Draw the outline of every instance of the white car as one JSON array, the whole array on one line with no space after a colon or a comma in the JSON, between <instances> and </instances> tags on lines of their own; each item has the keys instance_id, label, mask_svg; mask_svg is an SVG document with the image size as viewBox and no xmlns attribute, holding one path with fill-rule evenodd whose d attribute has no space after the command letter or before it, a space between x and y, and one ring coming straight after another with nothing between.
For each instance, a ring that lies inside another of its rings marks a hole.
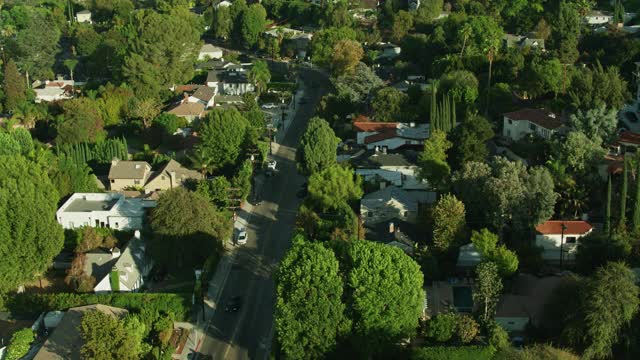
<instances>
[{"instance_id":1,"label":"white car","mask_svg":"<svg viewBox=\"0 0 640 360\"><path fill-rule=\"evenodd\" d=\"M272 161L268 161L267 166L268 169L276 170L276 168L277 162L274 160L270 160Z\"/></svg>"},{"instance_id":2,"label":"white car","mask_svg":"<svg viewBox=\"0 0 640 360\"><path fill-rule=\"evenodd\" d=\"M266 103L268 104L264 104L260 107L263 109L274 109L278 107L276 104L272 103Z\"/></svg>"},{"instance_id":3,"label":"white car","mask_svg":"<svg viewBox=\"0 0 640 360\"><path fill-rule=\"evenodd\" d=\"M242 245L246 244L247 242L247 232L243 230L244 231L240 231L237 238L237 244Z\"/></svg>"}]
</instances>

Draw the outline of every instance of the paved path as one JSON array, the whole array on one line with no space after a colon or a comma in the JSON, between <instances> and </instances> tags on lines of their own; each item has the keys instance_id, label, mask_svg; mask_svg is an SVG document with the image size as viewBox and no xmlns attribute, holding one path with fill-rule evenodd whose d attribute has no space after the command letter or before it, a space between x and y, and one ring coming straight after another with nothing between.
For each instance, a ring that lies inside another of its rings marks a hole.
<instances>
[{"instance_id":1,"label":"paved path","mask_svg":"<svg viewBox=\"0 0 640 360\"><path fill-rule=\"evenodd\" d=\"M248 243L225 254L218 265L218 269L209 286L208 298L205 308L206 322L199 325L205 328L205 335L196 358L202 359L208 356L214 359L267 359L270 353L272 341L274 335L273 316L275 305L275 289L273 274L278 262L284 255L289 246L295 223L295 217L300 201L296 195L302 184L307 180L297 172L295 161L295 149L308 121L312 117L316 104L327 89L325 85L320 88L311 88L307 86L304 90L308 99L307 104L300 105L286 128L274 149L273 158L278 162L276 175L266 178L256 186L259 197L262 201L260 205L245 209L239 213L239 224L247 229ZM238 313L226 313L221 309L226 301L235 296L242 296L243 304ZM306 80L320 76L312 72L304 71ZM324 78L313 79L315 84L323 84Z\"/></svg>"}]
</instances>

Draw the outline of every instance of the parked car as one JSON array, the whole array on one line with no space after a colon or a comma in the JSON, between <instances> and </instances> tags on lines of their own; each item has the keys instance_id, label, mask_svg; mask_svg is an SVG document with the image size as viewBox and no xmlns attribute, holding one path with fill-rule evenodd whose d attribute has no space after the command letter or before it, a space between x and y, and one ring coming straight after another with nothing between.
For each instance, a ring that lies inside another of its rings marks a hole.
<instances>
[{"instance_id":1,"label":"parked car","mask_svg":"<svg viewBox=\"0 0 640 360\"><path fill-rule=\"evenodd\" d=\"M247 242L248 237L247 236L247 232L244 230L243 230L239 232L237 239L237 244L242 245L246 244Z\"/></svg>"},{"instance_id":2,"label":"parked car","mask_svg":"<svg viewBox=\"0 0 640 360\"><path fill-rule=\"evenodd\" d=\"M268 160L267 167L269 169L276 170L277 161L275 160L270 160L269 162Z\"/></svg>"},{"instance_id":3,"label":"parked car","mask_svg":"<svg viewBox=\"0 0 640 360\"><path fill-rule=\"evenodd\" d=\"M239 296L235 296L233 297L227 301L227 303L225 307L225 312L236 312L241 308L242 302L242 298Z\"/></svg>"},{"instance_id":4,"label":"parked car","mask_svg":"<svg viewBox=\"0 0 640 360\"><path fill-rule=\"evenodd\" d=\"M272 103L266 103L261 106L262 109L274 109L278 107L276 104Z\"/></svg>"}]
</instances>

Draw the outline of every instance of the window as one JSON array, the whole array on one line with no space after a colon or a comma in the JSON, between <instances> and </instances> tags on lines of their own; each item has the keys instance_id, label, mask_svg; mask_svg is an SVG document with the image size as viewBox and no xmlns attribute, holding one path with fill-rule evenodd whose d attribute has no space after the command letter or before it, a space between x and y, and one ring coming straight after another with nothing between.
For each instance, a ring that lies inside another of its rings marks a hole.
<instances>
[{"instance_id":1,"label":"window","mask_svg":"<svg viewBox=\"0 0 640 360\"><path fill-rule=\"evenodd\" d=\"M566 243L569 244L575 244L577 240L577 238L575 237L566 237Z\"/></svg>"},{"instance_id":2,"label":"window","mask_svg":"<svg viewBox=\"0 0 640 360\"><path fill-rule=\"evenodd\" d=\"M140 183L140 180L134 180L134 184L137 185L141 184Z\"/></svg>"},{"instance_id":3,"label":"window","mask_svg":"<svg viewBox=\"0 0 640 360\"><path fill-rule=\"evenodd\" d=\"M404 217L408 217L409 215L409 211L404 211L403 215Z\"/></svg>"},{"instance_id":4,"label":"window","mask_svg":"<svg viewBox=\"0 0 640 360\"><path fill-rule=\"evenodd\" d=\"M162 180L165 180L166 178L163 174L161 177Z\"/></svg>"},{"instance_id":5,"label":"window","mask_svg":"<svg viewBox=\"0 0 640 360\"><path fill-rule=\"evenodd\" d=\"M374 213L370 211L371 212L367 212L367 217L373 217Z\"/></svg>"},{"instance_id":6,"label":"window","mask_svg":"<svg viewBox=\"0 0 640 360\"><path fill-rule=\"evenodd\" d=\"M116 222L114 227L117 229L118 227L119 229L119 225L118 222Z\"/></svg>"},{"instance_id":7,"label":"window","mask_svg":"<svg viewBox=\"0 0 640 360\"><path fill-rule=\"evenodd\" d=\"M536 124L530 123L529 128L530 126L530 130L535 131L536 131L537 126L535 125Z\"/></svg>"}]
</instances>

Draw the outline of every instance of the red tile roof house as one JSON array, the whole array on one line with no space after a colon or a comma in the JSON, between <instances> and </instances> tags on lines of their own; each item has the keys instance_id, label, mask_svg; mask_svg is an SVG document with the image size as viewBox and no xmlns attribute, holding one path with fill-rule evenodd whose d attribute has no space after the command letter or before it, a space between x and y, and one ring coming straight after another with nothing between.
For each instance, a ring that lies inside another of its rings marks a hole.
<instances>
[{"instance_id":1,"label":"red tile roof house","mask_svg":"<svg viewBox=\"0 0 640 360\"><path fill-rule=\"evenodd\" d=\"M523 137L529 134L534 134L549 140L556 133L561 131L564 123L560 116L544 109L530 109L526 108L512 112L503 114L503 136L509 138L514 141L518 141Z\"/></svg>"},{"instance_id":2,"label":"red tile roof house","mask_svg":"<svg viewBox=\"0 0 640 360\"><path fill-rule=\"evenodd\" d=\"M430 134L430 128L428 124L403 123L391 122L393 123L362 121L364 119L360 117L353 122L353 127L357 134L357 144L365 145L368 150L379 149L395 150L404 147L421 147Z\"/></svg>"},{"instance_id":3,"label":"red tile roof house","mask_svg":"<svg viewBox=\"0 0 640 360\"><path fill-rule=\"evenodd\" d=\"M576 221L550 220L536 226L536 245L543 248L542 256L545 261L556 262L560 261L561 242L562 244L563 260L570 262L574 261L579 239L591 233L593 229L592 225L585 221Z\"/></svg>"}]
</instances>

